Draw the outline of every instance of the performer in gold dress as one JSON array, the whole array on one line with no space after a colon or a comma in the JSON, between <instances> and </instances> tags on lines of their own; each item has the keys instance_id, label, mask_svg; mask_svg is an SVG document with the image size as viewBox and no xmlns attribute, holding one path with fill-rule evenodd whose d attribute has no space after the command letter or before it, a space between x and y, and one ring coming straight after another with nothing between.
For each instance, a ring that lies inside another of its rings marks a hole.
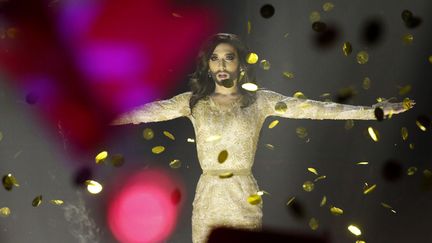
<instances>
[{"instance_id":1,"label":"performer in gold dress","mask_svg":"<svg viewBox=\"0 0 432 243\"><path fill-rule=\"evenodd\" d=\"M203 172L199 179L193 203L192 228L192 238L194 243L205 242L212 228L222 226L260 230L262 222L262 202L252 205L247 200L250 195L256 194L259 190L257 183L251 172L260 131L265 119L270 116L300 119L350 119L371 120L375 119L374 108L380 106L386 115L399 113L409 109L401 103L381 103L371 107L365 106L355 106L288 97L272 91L261 89L254 91L248 91L242 88L242 84L255 82L246 58L248 50L235 34L220 34L214 35L199 54L197 68L191 79L191 91L180 94L170 99L148 103L120 116L112 124L143 123L164 121L184 116L190 119L194 128L199 162Z\"/></svg>"}]
</instances>

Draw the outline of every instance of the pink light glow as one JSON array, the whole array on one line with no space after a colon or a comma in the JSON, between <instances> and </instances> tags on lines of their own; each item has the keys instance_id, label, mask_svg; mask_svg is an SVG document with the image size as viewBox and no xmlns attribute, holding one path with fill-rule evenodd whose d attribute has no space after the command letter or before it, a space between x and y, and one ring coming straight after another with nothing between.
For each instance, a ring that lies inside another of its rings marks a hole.
<instances>
[{"instance_id":1,"label":"pink light glow","mask_svg":"<svg viewBox=\"0 0 432 243\"><path fill-rule=\"evenodd\" d=\"M178 213L178 208L180 204L173 202L172 197L173 192L178 192L179 188L178 183L161 171L151 171L147 170L137 173L129 178L118 192L114 195L108 206L108 224L114 236L121 242L159 242L165 239L171 234L174 229Z\"/></svg>"}]
</instances>

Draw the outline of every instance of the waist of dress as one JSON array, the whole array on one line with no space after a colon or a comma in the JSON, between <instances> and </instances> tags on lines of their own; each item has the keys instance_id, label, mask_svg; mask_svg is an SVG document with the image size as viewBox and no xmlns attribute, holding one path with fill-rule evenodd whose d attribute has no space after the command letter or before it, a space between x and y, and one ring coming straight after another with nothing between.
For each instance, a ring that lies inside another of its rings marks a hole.
<instances>
[{"instance_id":1,"label":"waist of dress","mask_svg":"<svg viewBox=\"0 0 432 243\"><path fill-rule=\"evenodd\" d=\"M217 176L224 177L228 177L238 175L250 175L252 174L251 169L231 169L233 170L225 169L221 169L219 170L203 170L203 175Z\"/></svg>"}]
</instances>

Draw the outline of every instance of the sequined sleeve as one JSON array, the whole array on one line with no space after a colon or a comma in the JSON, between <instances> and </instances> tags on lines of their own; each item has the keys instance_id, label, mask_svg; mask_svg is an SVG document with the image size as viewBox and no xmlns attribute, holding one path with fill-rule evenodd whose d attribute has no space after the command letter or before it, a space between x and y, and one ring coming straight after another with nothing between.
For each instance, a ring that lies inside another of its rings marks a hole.
<instances>
[{"instance_id":1,"label":"sequined sleeve","mask_svg":"<svg viewBox=\"0 0 432 243\"><path fill-rule=\"evenodd\" d=\"M262 108L266 116L277 116L298 119L316 119L321 120L325 119L344 120L352 119L359 120L375 120L374 109L373 107L365 106L358 106L348 105L331 102L324 102L306 99L303 99L285 96L275 92L267 90L260 90L259 95L262 103Z\"/></svg>"},{"instance_id":2,"label":"sequined sleeve","mask_svg":"<svg viewBox=\"0 0 432 243\"><path fill-rule=\"evenodd\" d=\"M184 116L189 116L190 114L189 101L191 96L191 92L186 92L175 96L170 99L151 102L138 107L128 112L121 115L110 124L115 125L127 124L131 123L136 124L143 123L164 121L173 119Z\"/></svg>"}]
</instances>

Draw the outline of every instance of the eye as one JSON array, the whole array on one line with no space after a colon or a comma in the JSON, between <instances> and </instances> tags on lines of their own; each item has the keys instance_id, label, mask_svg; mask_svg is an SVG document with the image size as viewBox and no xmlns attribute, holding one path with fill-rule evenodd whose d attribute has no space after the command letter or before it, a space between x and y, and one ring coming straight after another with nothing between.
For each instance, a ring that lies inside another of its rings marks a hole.
<instances>
[{"instance_id":1,"label":"eye","mask_svg":"<svg viewBox=\"0 0 432 243\"><path fill-rule=\"evenodd\" d=\"M210 57L211 62L212 61L216 61L218 59L216 55L215 57L214 55Z\"/></svg>"},{"instance_id":2,"label":"eye","mask_svg":"<svg viewBox=\"0 0 432 243\"><path fill-rule=\"evenodd\" d=\"M231 61L235 59L235 55L233 54L230 54L226 55L226 60L227 60Z\"/></svg>"}]
</instances>

